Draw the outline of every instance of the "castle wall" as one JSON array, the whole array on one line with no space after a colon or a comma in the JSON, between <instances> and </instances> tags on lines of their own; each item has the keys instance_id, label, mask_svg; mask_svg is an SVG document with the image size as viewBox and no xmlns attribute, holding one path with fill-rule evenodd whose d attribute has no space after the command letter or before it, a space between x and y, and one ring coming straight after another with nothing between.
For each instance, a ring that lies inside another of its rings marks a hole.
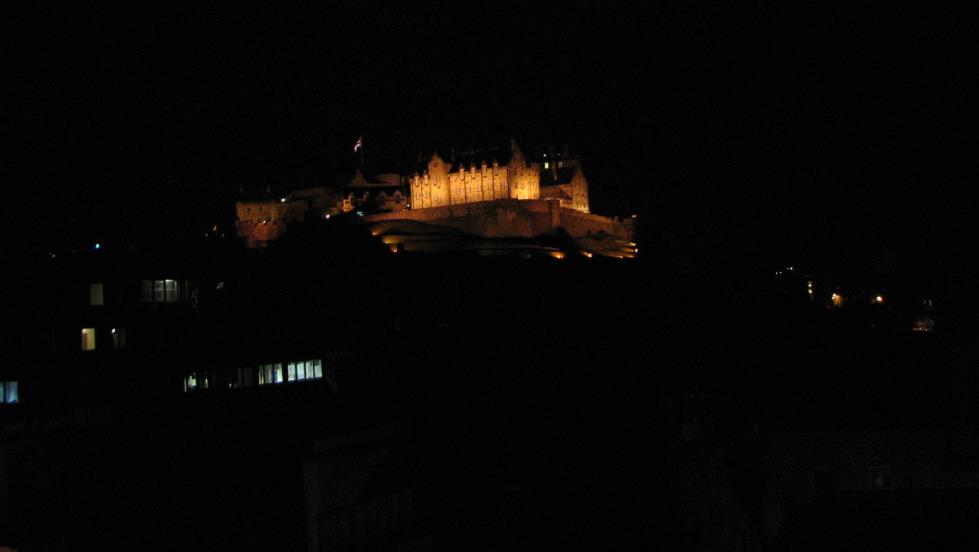
<instances>
[{"instance_id":1,"label":"castle wall","mask_svg":"<svg viewBox=\"0 0 979 552\"><path fill-rule=\"evenodd\" d=\"M589 206L588 189L588 183L582 171L579 168L572 179L571 184L572 195L571 208L586 214L590 212Z\"/></svg>"},{"instance_id":2,"label":"castle wall","mask_svg":"<svg viewBox=\"0 0 979 552\"><path fill-rule=\"evenodd\" d=\"M421 209L503 199L535 200L540 198L540 167L537 163L526 164L521 154L515 154L510 163L502 167L495 163L491 166L484 164L480 166L471 166L468 170L462 167L452 172L448 171L449 165L436 155L432 158L425 173L413 176L410 181L413 208Z\"/></svg>"},{"instance_id":3,"label":"castle wall","mask_svg":"<svg viewBox=\"0 0 979 552\"><path fill-rule=\"evenodd\" d=\"M579 237L604 232L608 234L627 241L633 241L635 236L635 224L634 219L627 219L623 220L582 212L578 210L561 207L560 212L560 226L567 231L570 236Z\"/></svg>"},{"instance_id":4,"label":"castle wall","mask_svg":"<svg viewBox=\"0 0 979 552\"><path fill-rule=\"evenodd\" d=\"M602 232L630 241L634 238L634 226L632 219L620 220L582 212L572 209L560 207L556 200L524 200L504 199L420 209L413 209L400 212L369 215L363 219L367 222L377 222L387 220L412 220L450 227L484 237L532 237L547 233L560 226L572 236L579 237Z\"/></svg>"}]
</instances>

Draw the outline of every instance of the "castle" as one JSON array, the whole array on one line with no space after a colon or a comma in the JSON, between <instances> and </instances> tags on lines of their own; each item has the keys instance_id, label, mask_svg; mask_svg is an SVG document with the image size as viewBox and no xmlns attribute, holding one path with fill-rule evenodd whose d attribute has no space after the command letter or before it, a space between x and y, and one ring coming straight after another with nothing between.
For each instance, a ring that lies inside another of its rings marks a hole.
<instances>
[{"instance_id":1,"label":"castle","mask_svg":"<svg viewBox=\"0 0 979 552\"><path fill-rule=\"evenodd\" d=\"M474 154L469 162L447 163L436 151L426 164L410 178L410 193L413 208L420 209L506 199L529 200L558 199L562 206L589 213L587 182L578 164L569 162L567 169L561 172L563 179L559 180L557 164L550 161L544 161L545 170L542 175L541 163L528 160L516 143L512 140L508 160L502 165L497 157L488 162L485 157L478 162ZM546 183L553 185L542 187L542 177L551 179Z\"/></svg>"},{"instance_id":2,"label":"castle","mask_svg":"<svg viewBox=\"0 0 979 552\"><path fill-rule=\"evenodd\" d=\"M355 211L367 225L398 220L412 221L455 230L483 238L531 238L552 233L559 228L574 238L588 239L594 235L610 236L627 244L633 240L636 221L596 215L590 212L588 184L578 158L565 146L561 149L535 150L533 157L526 155L512 139L509 146L459 152L451 149L448 161L436 152L428 159L418 158L418 164L409 176L394 174L375 175L370 181L359 171L337 187L319 187L291 191L283 197L237 201L236 231L249 247L264 247L284 234L290 224Z\"/></svg>"}]
</instances>

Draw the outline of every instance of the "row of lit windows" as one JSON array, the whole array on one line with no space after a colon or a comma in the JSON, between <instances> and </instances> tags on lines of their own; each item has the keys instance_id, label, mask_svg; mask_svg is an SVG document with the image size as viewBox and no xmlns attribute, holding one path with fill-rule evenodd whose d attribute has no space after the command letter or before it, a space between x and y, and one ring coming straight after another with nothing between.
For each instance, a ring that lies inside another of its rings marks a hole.
<instances>
[{"instance_id":1,"label":"row of lit windows","mask_svg":"<svg viewBox=\"0 0 979 552\"><path fill-rule=\"evenodd\" d=\"M227 371L225 375L225 383L228 388L250 387L254 385L269 385L322 378L322 359L317 359L282 363L274 363L262 364L256 367L241 367ZM198 373L184 376L183 387L185 392L208 388L210 384L207 373Z\"/></svg>"},{"instance_id":2,"label":"row of lit windows","mask_svg":"<svg viewBox=\"0 0 979 552\"><path fill-rule=\"evenodd\" d=\"M96 350L96 328L81 328L81 351L91 351ZM124 328L111 328L109 333L111 338L112 348L117 349L125 347L126 343L126 333Z\"/></svg>"},{"instance_id":3,"label":"row of lit windows","mask_svg":"<svg viewBox=\"0 0 979 552\"><path fill-rule=\"evenodd\" d=\"M141 281L141 301L144 303L185 303L189 301L191 292L191 287L188 281L184 280L180 280L165 279L163 280L145 280Z\"/></svg>"},{"instance_id":4,"label":"row of lit windows","mask_svg":"<svg viewBox=\"0 0 979 552\"><path fill-rule=\"evenodd\" d=\"M0 381L0 404L11 404L19 402L19 386L17 381Z\"/></svg>"},{"instance_id":5,"label":"row of lit windows","mask_svg":"<svg viewBox=\"0 0 979 552\"><path fill-rule=\"evenodd\" d=\"M263 364L259 366L257 372L259 385L263 385L283 383L283 381L299 381L309 379L318 379L322 377L322 362L319 358L314 360L283 363L279 363ZM283 365L286 371L283 374Z\"/></svg>"},{"instance_id":6,"label":"row of lit windows","mask_svg":"<svg viewBox=\"0 0 979 552\"><path fill-rule=\"evenodd\" d=\"M189 301L194 288L190 282L183 280L165 279L161 280L141 280L141 303L185 303ZM104 283L94 283L89 285L89 305L94 306L104 305Z\"/></svg>"}]
</instances>

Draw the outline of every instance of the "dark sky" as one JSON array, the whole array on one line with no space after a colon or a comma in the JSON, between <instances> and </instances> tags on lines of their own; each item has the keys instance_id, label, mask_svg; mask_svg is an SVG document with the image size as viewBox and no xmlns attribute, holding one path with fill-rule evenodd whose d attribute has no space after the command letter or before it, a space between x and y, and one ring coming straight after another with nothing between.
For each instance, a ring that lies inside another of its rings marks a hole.
<instances>
[{"instance_id":1,"label":"dark sky","mask_svg":"<svg viewBox=\"0 0 979 552\"><path fill-rule=\"evenodd\" d=\"M313 12L286 12L267 9L96 12L87 8L34 8L10 18L4 75L12 95L5 103L9 161L4 164L19 248L43 249L81 240L151 239L203 229L212 221L229 221L238 187L296 187L324 181L352 162L349 149L356 136L365 134L367 165L376 170L399 170L433 147L501 144L513 136L526 145L571 143L585 156L595 212L610 214L639 213L676 246L717 248L770 258L855 258L875 250L929 251L962 228L971 194L955 188L968 177L960 156L971 150L964 121L967 87L966 35L953 14L831 11L768 1L731 7L719 2L683 8L658 6L537 8L498 4L469 12L452 3L426 6L349 4Z\"/></svg>"}]
</instances>

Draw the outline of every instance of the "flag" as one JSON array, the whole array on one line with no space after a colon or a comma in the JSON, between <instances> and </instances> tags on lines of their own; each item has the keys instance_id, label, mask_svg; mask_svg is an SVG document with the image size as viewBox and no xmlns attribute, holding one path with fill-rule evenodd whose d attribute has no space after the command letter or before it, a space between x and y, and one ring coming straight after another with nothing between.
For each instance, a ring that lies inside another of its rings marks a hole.
<instances>
[{"instance_id":1,"label":"flag","mask_svg":"<svg viewBox=\"0 0 979 552\"><path fill-rule=\"evenodd\" d=\"M355 153L363 147L363 136L360 136L356 141L353 146L353 152Z\"/></svg>"}]
</instances>

